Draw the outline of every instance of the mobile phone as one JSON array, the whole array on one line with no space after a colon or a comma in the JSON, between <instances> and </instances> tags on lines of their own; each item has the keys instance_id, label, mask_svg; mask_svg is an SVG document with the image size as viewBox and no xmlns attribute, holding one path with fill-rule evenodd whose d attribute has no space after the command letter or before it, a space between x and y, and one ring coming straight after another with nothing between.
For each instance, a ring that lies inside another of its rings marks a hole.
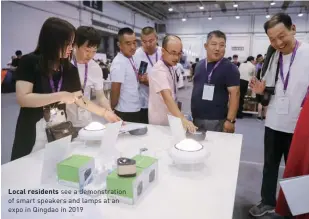
<instances>
[{"instance_id":1,"label":"mobile phone","mask_svg":"<svg viewBox=\"0 0 309 219\"><path fill-rule=\"evenodd\" d=\"M145 74L147 70L148 64L147 62L143 61L141 61L138 73L141 75Z\"/></svg>"}]
</instances>

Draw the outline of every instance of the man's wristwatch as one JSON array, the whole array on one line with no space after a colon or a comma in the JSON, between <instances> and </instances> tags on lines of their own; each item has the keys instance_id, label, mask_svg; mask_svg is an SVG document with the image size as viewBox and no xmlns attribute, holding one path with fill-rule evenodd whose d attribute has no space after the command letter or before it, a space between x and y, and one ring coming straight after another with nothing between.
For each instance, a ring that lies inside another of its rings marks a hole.
<instances>
[{"instance_id":1,"label":"man's wristwatch","mask_svg":"<svg viewBox=\"0 0 309 219\"><path fill-rule=\"evenodd\" d=\"M234 120L230 119L226 119L226 121L231 122L229 123L235 124L236 122L235 118Z\"/></svg>"}]
</instances>

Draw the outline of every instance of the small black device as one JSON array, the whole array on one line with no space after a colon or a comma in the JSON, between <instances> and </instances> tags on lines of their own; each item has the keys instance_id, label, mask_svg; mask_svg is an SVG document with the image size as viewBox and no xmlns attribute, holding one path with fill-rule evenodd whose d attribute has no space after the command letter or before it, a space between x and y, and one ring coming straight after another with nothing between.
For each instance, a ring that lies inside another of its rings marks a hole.
<instances>
[{"instance_id":1,"label":"small black device","mask_svg":"<svg viewBox=\"0 0 309 219\"><path fill-rule=\"evenodd\" d=\"M147 70L148 64L147 62L143 61L141 61L138 73L141 75L145 74Z\"/></svg>"}]
</instances>

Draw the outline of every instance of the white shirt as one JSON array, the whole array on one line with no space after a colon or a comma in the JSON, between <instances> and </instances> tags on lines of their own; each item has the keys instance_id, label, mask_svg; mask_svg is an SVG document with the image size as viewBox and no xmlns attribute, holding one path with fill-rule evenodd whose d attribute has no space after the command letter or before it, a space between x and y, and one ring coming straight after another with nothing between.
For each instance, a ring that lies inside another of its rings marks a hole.
<instances>
[{"instance_id":1,"label":"white shirt","mask_svg":"<svg viewBox=\"0 0 309 219\"><path fill-rule=\"evenodd\" d=\"M135 72L129 58L125 57L122 53L118 53L116 57L115 57L113 61L110 69L111 81L121 83L120 95L117 106L114 108L118 111L123 112L138 112L141 108L141 104L139 90L139 83ZM138 71L138 66L133 56L133 62L131 57L131 61L135 64L135 67Z\"/></svg>"},{"instance_id":2,"label":"white shirt","mask_svg":"<svg viewBox=\"0 0 309 219\"><path fill-rule=\"evenodd\" d=\"M102 69L100 67L94 60L90 60L88 63L88 75L84 92L84 96L88 98L90 100L91 90L93 87L93 91L98 91L103 90L103 80L104 82ZM67 119L67 120L72 122L74 127L83 127L87 125L91 122L92 122L92 118L91 113L85 110L84 109L84 114L83 118L78 116L78 107L74 104L69 104L71 105L66 105ZM85 68L85 64L77 64L80 79L82 88L84 88ZM72 60L72 64L74 65L74 63Z\"/></svg>"},{"instance_id":3,"label":"white shirt","mask_svg":"<svg viewBox=\"0 0 309 219\"><path fill-rule=\"evenodd\" d=\"M294 61L291 67L289 81L287 89L285 95L289 100L289 107L287 115L279 115L276 110L280 96L284 96L283 88L283 84L279 72L278 80L276 84L275 93L271 98L268 108L266 117L265 126L266 126L274 130L289 133L293 133L300 113L302 101L306 95L309 84L309 44L302 42L300 46L297 51ZM292 53L288 55L283 55L283 70L284 78L285 80L289 67Z\"/></svg>"},{"instance_id":4,"label":"white shirt","mask_svg":"<svg viewBox=\"0 0 309 219\"><path fill-rule=\"evenodd\" d=\"M150 74L154 64L159 60L161 59L162 54L161 47L157 47L157 56L156 53L149 55L151 62L149 60L147 57L147 56L142 47L141 47L139 48L138 48L134 56L134 60L136 60L136 63L138 67L139 68L141 61L147 62L148 64L146 72L149 75ZM143 108L148 108L149 96L149 87L143 84L140 84L140 86L141 106ZM152 65L151 63L152 61Z\"/></svg>"},{"instance_id":5,"label":"white shirt","mask_svg":"<svg viewBox=\"0 0 309 219\"><path fill-rule=\"evenodd\" d=\"M255 75L255 66L249 61L245 62L247 63L243 63L239 66L240 78L241 79L246 81L250 81L251 77Z\"/></svg>"}]
</instances>

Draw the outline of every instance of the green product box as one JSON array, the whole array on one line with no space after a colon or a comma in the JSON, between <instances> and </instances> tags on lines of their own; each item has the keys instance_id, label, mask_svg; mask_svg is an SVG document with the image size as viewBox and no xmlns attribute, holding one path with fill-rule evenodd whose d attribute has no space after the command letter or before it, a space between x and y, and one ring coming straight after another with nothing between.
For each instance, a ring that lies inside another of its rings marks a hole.
<instances>
[{"instance_id":1,"label":"green product box","mask_svg":"<svg viewBox=\"0 0 309 219\"><path fill-rule=\"evenodd\" d=\"M138 200L145 192L145 190L157 181L158 175L158 160L148 156L138 155L132 158L136 161L136 169L137 173L135 177L121 177L117 175L117 170L115 170L107 176L106 187L109 193L109 197L114 199L118 199L120 202L128 204L135 204Z\"/></svg>"},{"instance_id":2,"label":"green product box","mask_svg":"<svg viewBox=\"0 0 309 219\"><path fill-rule=\"evenodd\" d=\"M63 185L81 189L89 183L92 179L94 170L95 170L95 165L94 158L88 156L80 155L72 155L64 160L57 164L57 172L58 180L59 184L63 184Z\"/></svg>"}]
</instances>

